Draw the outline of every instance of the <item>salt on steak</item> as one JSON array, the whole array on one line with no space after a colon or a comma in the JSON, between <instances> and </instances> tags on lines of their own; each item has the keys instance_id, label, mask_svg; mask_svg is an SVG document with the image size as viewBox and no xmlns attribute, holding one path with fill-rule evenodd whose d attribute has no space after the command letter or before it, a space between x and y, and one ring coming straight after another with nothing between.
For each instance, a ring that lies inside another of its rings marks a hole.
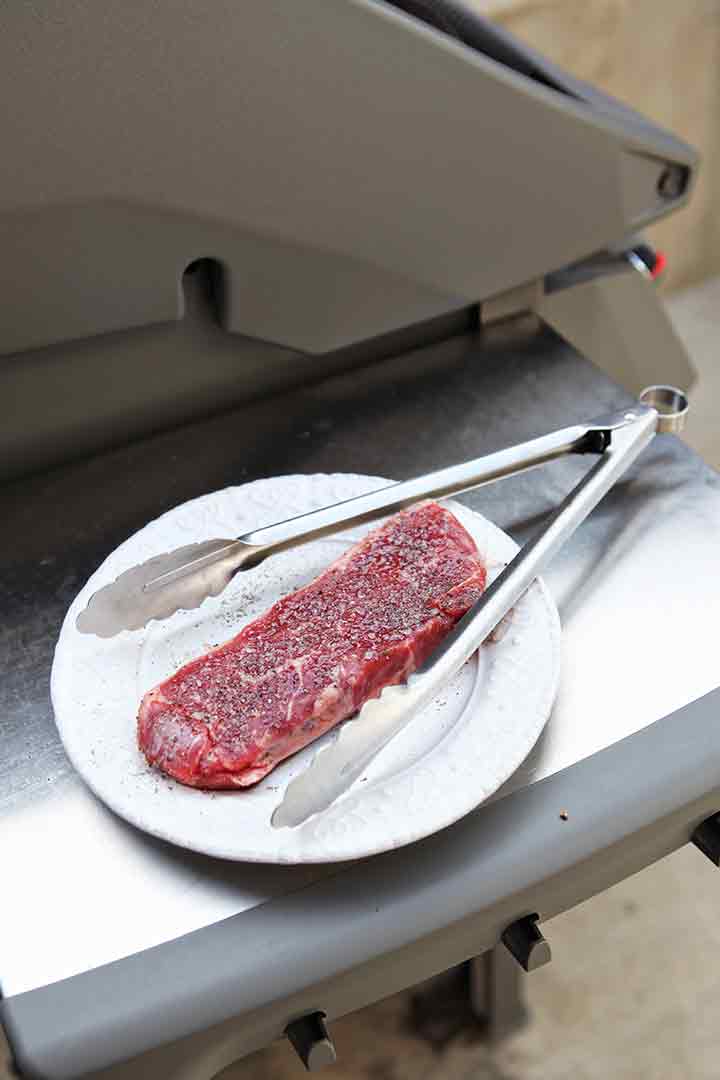
<instances>
[{"instance_id":1,"label":"salt on steak","mask_svg":"<svg viewBox=\"0 0 720 1080\"><path fill-rule=\"evenodd\" d=\"M472 538L450 511L433 502L424 502L391 518L343 555L310 584L283 598L229 641L190 663L143 697L138 718L138 742L149 763L182 783L202 788L246 787L257 782L282 761L352 714L387 685L403 682L429 655L485 589L486 571Z\"/></svg>"}]
</instances>

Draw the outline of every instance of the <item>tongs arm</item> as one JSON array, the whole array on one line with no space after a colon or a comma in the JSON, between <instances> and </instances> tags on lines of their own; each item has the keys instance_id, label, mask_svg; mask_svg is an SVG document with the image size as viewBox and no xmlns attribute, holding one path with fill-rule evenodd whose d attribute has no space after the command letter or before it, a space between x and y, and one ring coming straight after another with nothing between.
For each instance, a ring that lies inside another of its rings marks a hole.
<instances>
[{"instance_id":1,"label":"tongs arm","mask_svg":"<svg viewBox=\"0 0 720 1080\"><path fill-rule=\"evenodd\" d=\"M524 546L420 668L403 684L386 687L378 698L367 701L355 718L345 722L336 740L318 753L308 768L287 786L283 800L272 815L274 827L296 826L327 807L360 776L374 756L448 683L523 595L532 582L652 439L657 429L658 414L654 408L639 404L626 412L623 424L609 424L609 443L600 458L553 513L540 531Z\"/></svg>"},{"instance_id":2,"label":"tongs arm","mask_svg":"<svg viewBox=\"0 0 720 1080\"><path fill-rule=\"evenodd\" d=\"M388 485L359 496L254 530L238 538L241 542L263 549L262 557L306 541L401 510L425 498L440 498L476 488L532 469L565 455L576 453L601 453L607 445L612 431L627 425L637 413L637 409L612 414L589 423L573 425L489 454L414 478Z\"/></svg>"},{"instance_id":3,"label":"tongs arm","mask_svg":"<svg viewBox=\"0 0 720 1080\"><path fill-rule=\"evenodd\" d=\"M603 452L614 433L633 422L648 406L641 404L585 424L577 424L467 462L460 463L414 479L387 485L368 493L273 524L258 528L236 539L213 538L157 556L121 574L116 580L95 593L77 619L78 630L109 637L123 630L134 630L146 625L150 619L164 619L181 609L195 609L209 596L218 595L239 571L250 569L275 553L403 509L424 498L437 498L462 492L536 467L570 453Z\"/></svg>"}]
</instances>

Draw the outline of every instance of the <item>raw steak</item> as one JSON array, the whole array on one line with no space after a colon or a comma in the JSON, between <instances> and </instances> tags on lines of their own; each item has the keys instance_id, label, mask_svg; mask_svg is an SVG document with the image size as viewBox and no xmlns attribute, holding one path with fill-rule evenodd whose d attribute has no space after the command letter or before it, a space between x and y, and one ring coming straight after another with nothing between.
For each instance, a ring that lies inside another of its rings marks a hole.
<instances>
[{"instance_id":1,"label":"raw steak","mask_svg":"<svg viewBox=\"0 0 720 1080\"><path fill-rule=\"evenodd\" d=\"M337 560L312 583L279 601L230 641L186 665L143 698L138 716L138 741L148 761L181 782L203 788L243 787L256 783L283 760L349 716L388 685L401 682L424 661L485 588L486 571L473 540L450 511L428 501L396 515Z\"/></svg>"}]
</instances>

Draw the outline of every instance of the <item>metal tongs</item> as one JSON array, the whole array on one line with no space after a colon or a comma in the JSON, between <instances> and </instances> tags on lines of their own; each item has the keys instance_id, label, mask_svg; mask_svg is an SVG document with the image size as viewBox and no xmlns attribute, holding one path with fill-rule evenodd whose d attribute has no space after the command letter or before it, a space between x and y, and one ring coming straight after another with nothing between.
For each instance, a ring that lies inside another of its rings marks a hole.
<instances>
[{"instance_id":1,"label":"metal tongs","mask_svg":"<svg viewBox=\"0 0 720 1080\"><path fill-rule=\"evenodd\" d=\"M238 572L255 567L271 555L407 507L423 498L438 498L466 491L534 468L567 454L598 453L603 456L593 471L577 487L549 523L543 535L555 530L555 520L571 521L562 538L566 540L656 432L678 432L682 428L688 405L685 395L674 387L652 386L643 391L636 406L580 424L573 425L511 447L413 479L387 485L375 491L254 530L235 539L214 539L185 546L155 557L121 574L115 581L95 592L75 622L79 631L107 638L144 627L149 621L166 619L177 611L195 609L208 597L220 594ZM539 556L535 556L531 569L537 574ZM528 565L529 548L522 553L523 564ZM533 550L542 538L532 541Z\"/></svg>"},{"instance_id":2,"label":"metal tongs","mask_svg":"<svg viewBox=\"0 0 720 1080\"><path fill-rule=\"evenodd\" d=\"M368 701L353 720L346 721L334 743L319 752L309 767L288 785L283 801L272 816L274 826L295 826L329 805L359 777L371 759L457 672L515 604L544 567L657 433L677 433L682 429L689 404L685 395L672 386L652 386L643 391L634 405L583 424L577 424L473 460L453 466L252 531L236 539L215 539L183 547L156 557L121 574L114 582L95 593L75 622L79 631L109 638L122 631L140 629L152 619L164 619L181 609L194 609L208 597L219 594L239 571L254 567L274 553L402 509L424 498L437 498L466 491L536 467L567 454L598 453L599 459L537 533L521 550L459 622L427 662L402 685L387 687L378 698Z\"/></svg>"},{"instance_id":3,"label":"metal tongs","mask_svg":"<svg viewBox=\"0 0 720 1080\"><path fill-rule=\"evenodd\" d=\"M518 553L428 659L404 684L386 687L379 696L366 702L356 716L342 726L335 741L318 752L308 768L288 784L283 799L271 817L274 827L296 826L332 804L362 773L376 754L448 683L503 619L542 570L657 433L677 433L683 428L688 407L686 395L671 386L653 386L643 390L636 405L577 427L565 429L458 468L475 468L483 483L523 470L565 453L597 452L601 456L549 518L545 525ZM484 470L491 461L494 472L489 478Z\"/></svg>"}]
</instances>

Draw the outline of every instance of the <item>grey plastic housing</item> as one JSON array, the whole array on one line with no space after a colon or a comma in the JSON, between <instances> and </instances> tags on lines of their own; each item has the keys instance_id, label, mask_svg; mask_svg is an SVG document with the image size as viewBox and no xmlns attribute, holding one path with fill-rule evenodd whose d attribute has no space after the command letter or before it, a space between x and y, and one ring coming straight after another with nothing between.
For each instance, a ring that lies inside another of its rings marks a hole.
<instances>
[{"instance_id":1,"label":"grey plastic housing","mask_svg":"<svg viewBox=\"0 0 720 1080\"><path fill-rule=\"evenodd\" d=\"M8 0L0 9L0 96L5 103L0 208L0 353L7 355L129 328L180 321L183 315L182 273L197 258L212 258L218 267L217 313L224 330L308 353L322 353L469 305L621 240L624 235L679 205L686 196L663 197L657 184L668 163L688 168L695 158L687 146L582 90L553 89L400 11L376 0L245 0L213 0L199 7L189 0L123 5L104 0L50 0L40 7L25 0Z\"/></svg>"},{"instance_id":2,"label":"grey plastic housing","mask_svg":"<svg viewBox=\"0 0 720 1080\"><path fill-rule=\"evenodd\" d=\"M137 328L0 358L0 398L4 413L0 433L0 478L25 473L112 445L123 444L150 431L167 428L339 372L377 362L406 350L469 331L477 321L477 311L466 309L319 356L312 356L221 330L214 313L212 264L198 263L186 274L183 283L185 314L183 321Z\"/></svg>"},{"instance_id":3,"label":"grey plastic housing","mask_svg":"<svg viewBox=\"0 0 720 1080\"><path fill-rule=\"evenodd\" d=\"M0 476L38 469L468 329L482 304L603 249L619 247L628 233L686 201L694 152L635 113L564 73L456 0L405 0L394 6L378 0L248 0L241 5L212 0L200 11L188 0L157 0L151 5L113 5L107 0L50 0L41 9L19 0L0 5L0 90L6 103L0 194L0 403ZM662 187L669 168L681 180L678 192ZM437 26L398 9L429 10Z\"/></svg>"}]
</instances>

